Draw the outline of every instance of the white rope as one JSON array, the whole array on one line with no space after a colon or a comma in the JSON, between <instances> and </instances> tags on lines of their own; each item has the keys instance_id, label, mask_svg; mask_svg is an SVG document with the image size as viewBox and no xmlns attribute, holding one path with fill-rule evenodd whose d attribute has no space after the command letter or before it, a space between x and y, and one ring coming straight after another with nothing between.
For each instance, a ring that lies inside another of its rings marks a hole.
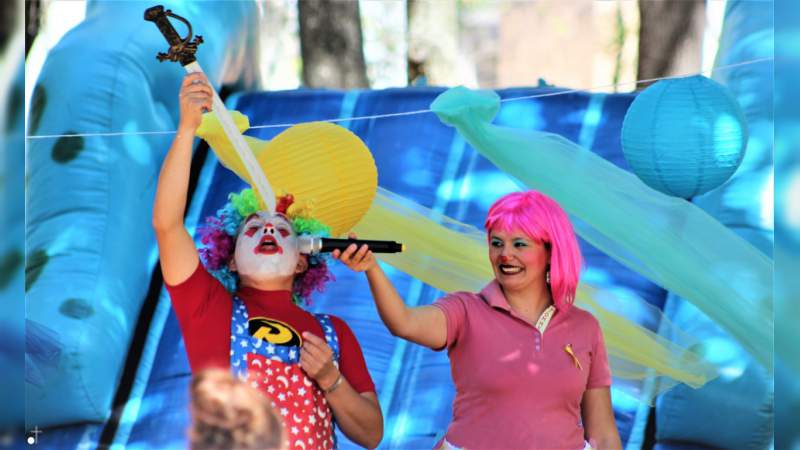
<instances>
[{"instance_id":1,"label":"white rope","mask_svg":"<svg viewBox=\"0 0 800 450\"><path fill-rule=\"evenodd\" d=\"M721 66L703 71L671 76L604 85L587 88L565 90L549 93L501 99L500 102L506 102L538 98L550 97L610 88L648 83L663 80L681 78L722 70L774 60L773 56ZM142 132L116 132L46 135L27 136L27 139L47 139L65 137L85 137L108 136L139 135L156 135L175 134L177 131L144 131ZM431 108L413 111L346 118L326 119L317 121L333 123L363 120L369 120L422 114L432 112ZM287 123L251 126L250 129L287 128L305 122Z\"/></svg>"},{"instance_id":2,"label":"white rope","mask_svg":"<svg viewBox=\"0 0 800 450\"><path fill-rule=\"evenodd\" d=\"M141 132L110 132L88 133L63 134L49 135L41 135L27 136L26 138L31 140L56 138L65 137L98 137L115 136L138 135L158 135L175 134L177 131L143 131Z\"/></svg>"}]
</instances>

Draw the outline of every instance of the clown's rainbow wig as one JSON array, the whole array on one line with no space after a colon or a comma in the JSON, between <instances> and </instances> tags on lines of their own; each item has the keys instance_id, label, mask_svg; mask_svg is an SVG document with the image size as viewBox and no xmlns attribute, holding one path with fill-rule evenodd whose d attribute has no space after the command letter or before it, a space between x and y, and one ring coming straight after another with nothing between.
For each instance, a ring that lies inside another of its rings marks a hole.
<instances>
[{"instance_id":1,"label":"clown's rainbow wig","mask_svg":"<svg viewBox=\"0 0 800 450\"><path fill-rule=\"evenodd\" d=\"M517 227L530 238L551 248L550 269L550 287L555 305L558 310L566 310L574 301L582 264L582 258L572 225L563 209L552 199L536 191L516 192L501 197L490 208L484 227L489 234L492 230L509 232Z\"/></svg>"},{"instance_id":2,"label":"clown's rainbow wig","mask_svg":"<svg viewBox=\"0 0 800 450\"><path fill-rule=\"evenodd\" d=\"M200 232L202 246L199 251L202 262L210 273L231 293L237 290L239 282L237 274L231 271L228 266L234 254L236 239L243 220L260 209L257 197L251 189L245 189L238 194L234 193L229 195L229 202L213 216L206 217L206 226L201 227ZM308 255L308 269L295 277L293 287L293 298L296 304L310 303L310 296L314 290L322 292L327 281L333 279L327 265L328 255ZM330 228L310 216L309 209L293 205L291 196L280 197L276 210L288 217L295 232L299 235L304 234L325 237L330 236Z\"/></svg>"}]
</instances>

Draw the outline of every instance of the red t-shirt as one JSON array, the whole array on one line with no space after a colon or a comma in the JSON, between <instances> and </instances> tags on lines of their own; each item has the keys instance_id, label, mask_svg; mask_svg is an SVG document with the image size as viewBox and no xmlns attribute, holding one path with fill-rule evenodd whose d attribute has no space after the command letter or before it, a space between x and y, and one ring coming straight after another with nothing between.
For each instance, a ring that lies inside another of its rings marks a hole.
<instances>
[{"instance_id":1,"label":"red t-shirt","mask_svg":"<svg viewBox=\"0 0 800 450\"><path fill-rule=\"evenodd\" d=\"M186 281L174 286L166 285L183 334L189 362L193 373L208 367L230 368L230 352L232 309L232 296L200 263L192 275ZM236 293L246 306L249 318L264 317L288 324L300 335L307 330L324 339L323 330L314 316L293 303L290 291L262 291L244 286ZM351 330L343 320L331 315L330 317L339 340L340 350L339 370L357 392L375 392L375 386L368 372L360 346Z\"/></svg>"}]
</instances>

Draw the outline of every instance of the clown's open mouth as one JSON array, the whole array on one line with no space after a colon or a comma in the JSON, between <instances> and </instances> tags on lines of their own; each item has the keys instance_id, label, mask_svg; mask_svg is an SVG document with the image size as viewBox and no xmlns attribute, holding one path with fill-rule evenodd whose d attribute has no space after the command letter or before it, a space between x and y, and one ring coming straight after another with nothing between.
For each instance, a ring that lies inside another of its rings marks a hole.
<instances>
[{"instance_id":1,"label":"clown's open mouth","mask_svg":"<svg viewBox=\"0 0 800 450\"><path fill-rule=\"evenodd\" d=\"M269 255L278 254L283 254L283 249L277 242L273 236L269 235L265 235L261 240L259 244L254 249L254 253L259 254Z\"/></svg>"}]
</instances>

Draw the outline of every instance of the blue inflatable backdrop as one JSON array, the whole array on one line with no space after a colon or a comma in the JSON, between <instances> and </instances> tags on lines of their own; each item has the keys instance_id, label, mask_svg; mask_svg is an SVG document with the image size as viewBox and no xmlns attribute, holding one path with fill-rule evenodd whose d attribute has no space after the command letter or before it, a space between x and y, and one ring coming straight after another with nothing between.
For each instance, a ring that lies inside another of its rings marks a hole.
<instances>
[{"instance_id":1,"label":"blue inflatable backdrop","mask_svg":"<svg viewBox=\"0 0 800 450\"><path fill-rule=\"evenodd\" d=\"M22 60L23 56L21 47L17 56L12 49L4 55L7 61L17 59L19 63L8 86L0 86L8 90L0 95L5 107L0 124L0 179L4 180L0 188L0 231L4 237L0 242L0 303L3 307L0 317L0 367L5 368L4 381L0 389L0 431L20 427L24 416L24 348L25 323L22 319L25 315L25 304L21 301L19 293L23 291L24 241L24 217L25 213L24 196L24 80Z\"/></svg>"},{"instance_id":2,"label":"blue inflatable backdrop","mask_svg":"<svg viewBox=\"0 0 800 450\"><path fill-rule=\"evenodd\" d=\"M679 386L658 398L656 412L657 450L679 448L681 442L720 448L755 449L767 448L773 440L773 422L774 388L772 376L711 320L690 303L670 294L664 312L677 326L702 340L705 354L722 367L720 377L697 391ZM772 113L773 62L768 62L716 71L712 78L728 87L738 102L748 123L749 135L745 156L739 168L726 184L694 199L695 203L772 258L773 239L772 196L773 161L772 157L774 120ZM715 67L772 57L774 24L772 2L728 2ZM763 304L760 310L765 314L772 316L772 304Z\"/></svg>"},{"instance_id":3,"label":"blue inflatable backdrop","mask_svg":"<svg viewBox=\"0 0 800 450\"><path fill-rule=\"evenodd\" d=\"M39 327L37 337L53 336L57 358L38 361L41 377L28 381L28 423L47 428L41 438L44 448L93 448L99 441L121 376L134 378L115 432L103 442L123 449L185 448L189 371L179 327L163 289L148 325L140 361L129 373L122 372L156 258L150 220L156 176L171 136L139 136L29 141L28 159L27 288L28 318ZM165 46L152 25L141 20L142 4L90 2L86 21L70 32L48 58L32 100L29 135L70 132L174 130L177 113L176 92L183 72L177 65L156 63L154 55ZM516 182L483 159L455 131L430 114L342 123L366 141L378 165L380 185L448 216L480 227L489 204L500 195L519 188ZM453 394L447 357L390 336L378 318L363 277L335 266L336 281L315 298L313 309L333 313L348 321L362 345L387 420L382 449L428 449L448 424ZM657 409L659 449L724 447L734 439L756 448L764 441L771 389L764 374L732 340L723 345L746 367L733 378L743 387L742 404L725 401L719 388L694 391L679 386L662 398ZM627 170L620 146L622 119L635 94L571 94L514 102L500 110L497 124L559 133ZM376 91L297 91L240 93L229 99L228 104L250 116L252 125L361 116L426 109L443 88L417 88ZM201 4L166 2L208 37L199 60L218 87L229 51L248 43L247 22L254 16L251 3ZM621 293L633 292L659 308L664 306L667 293L582 242L587 261L586 280ZM241 182L209 153L204 162L187 216L187 225L193 233L198 222L221 206L229 192L242 188ZM623 441L630 448L641 447L650 408L612 386L615 413ZM752 190L713 191L697 201L705 208L736 217L759 218ZM772 38L761 34L765 21L750 21L737 2L730 2L726 40L762 43ZM399 292L412 304L429 303L442 293L388 268ZM701 336L716 332L713 323L696 324L697 311L681 314L689 304L670 298L679 306L667 308L672 319ZM731 183L757 183L768 164L749 152ZM699 430L691 424L707 423L689 412L725 410L729 420ZM762 246L772 240L769 231L753 222L740 232ZM504 98L554 92L550 89L517 88L497 92ZM763 142L767 122L751 123L751 142ZM633 310L628 316L655 331L659 324ZM251 130L262 139L275 136L281 129ZM762 87L739 77L743 94ZM752 58L730 52L730 63ZM343 436L341 448L354 448ZM742 105L750 121L753 109Z\"/></svg>"},{"instance_id":4,"label":"blue inflatable backdrop","mask_svg":"<svg viewBox=\"0 0 800 450\"><path fill-rule=\"evenodd\" d=\"M29 141L27 157L26 294L29 354L36 356L28 366L27 421L40 427L80 421L106 420L157 257L150 214L159 167L171 140L169 135L153 136L127 135L123 136L75 137ZM159 63L154 56L167 45L153 24L143 20L142 2L88 2L85 21L67 33L48 55L32 95L28 135L174 130L179 111L176 93L182 78L176 65ZM210 78L219 84L233 49L245 49L255 30L256 5L245 2L221 3L167 2L167 7L179 8L190 21L215 37L204 48L205 66Z\"/></svg>"}]
</instances>

